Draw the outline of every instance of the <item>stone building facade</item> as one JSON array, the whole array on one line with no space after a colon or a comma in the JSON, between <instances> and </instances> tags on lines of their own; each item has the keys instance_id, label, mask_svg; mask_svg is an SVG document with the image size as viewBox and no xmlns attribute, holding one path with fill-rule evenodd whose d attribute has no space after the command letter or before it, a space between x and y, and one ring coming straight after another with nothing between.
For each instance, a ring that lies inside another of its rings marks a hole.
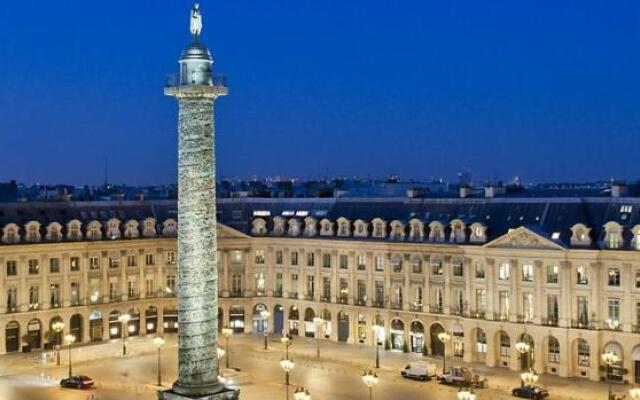
<instances>
[{"instance_id":1,"label":"stone building facade","mask_svg":"<svg viewBox=\"0 0 640 400\"><path fill-rule=\"evenodd\" d=\"M260 333L267 331L313 337L317 333L327 340L374 346L374 325L385 326L378 339L392 350L447 355L461 360L517 370L532 364L538 372L596 380L602 378L600 354L614 350L622 359L609 378L635 382L640 374L640 229L640 200L632 198L546 199L273 199L227 199L218 201L219 296L219 319L238 332ZM0 206L0 288L0 354L48 346L58 340L49 327L60 318L65 324L65 333L71 332L84 343L118 338L126 328L128 335L163 334L177 330L176 298L177 272L175 203L169 202L12 204ZM530 342L532 353L522 357L514 347L518 341ZM445 346L436 337L444 329L452 336ZM124 328L117 318L125 312L133 317ZM271 312L268 322L261 318L263 308ZM326 320L319 328L313 322L314 316Z\"/></svg>"}]
</instances>

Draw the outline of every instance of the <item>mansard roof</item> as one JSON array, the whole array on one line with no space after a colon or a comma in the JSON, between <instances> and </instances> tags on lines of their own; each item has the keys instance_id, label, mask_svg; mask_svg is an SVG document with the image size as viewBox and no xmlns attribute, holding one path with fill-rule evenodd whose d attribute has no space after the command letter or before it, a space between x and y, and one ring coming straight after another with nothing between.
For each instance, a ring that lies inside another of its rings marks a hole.
<instances>
[{"instance_id":1,"label":"mansard roof","mask_svg":"<svg viewBox=\"0 0 640 400\"><path fill-rule=\"evenodd\" d=\"M487 243L506 234L511 230L525 226L530 230L553 239L555 243L570 244L571 227L580 222L591 229L591 237L594 248L604 236L604 224L614 220L624 227L625 248L629 246L631 229L640 223L640 198L606 198L600 197L578 198L551 198L509 197L505 198L431 198L419 199L397 198L321 198L275 199L253 198L218 199L218 218L221 223L246 234L251 233L251 220L261 216L267 223L267 230L271 229L274 217L279 216L289 219L294 217L302 221L308 215L319 221L325 218L333 222L342 217L355 221L359 219L369 222L375 218L381 218L389 223L394 220L409 221L414 218L422 220L427 228L431 221L439 220L448 230L450 221L457 219L465 221L467 228L475 221L487 226ZM52 222L58 222L65 226L67 222L77 219L86 224L93 220L104 222L114 217L122 221L133 219L140 221L152 216L160 223L169 218L177 219L177 206L174 200L155 201L26 203L0 203L0 228L11 222L23 226L32 219L46 226ZM621 212L621 205L632 206L630 212Z\"/></svg>"}]
</instances>

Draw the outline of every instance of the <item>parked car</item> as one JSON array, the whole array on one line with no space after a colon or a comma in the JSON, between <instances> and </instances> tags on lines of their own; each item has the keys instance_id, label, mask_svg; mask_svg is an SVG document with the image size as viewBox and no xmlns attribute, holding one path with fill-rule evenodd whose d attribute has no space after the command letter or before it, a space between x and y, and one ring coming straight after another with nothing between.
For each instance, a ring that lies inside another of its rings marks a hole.
<instances>
[{"instance_id":1,"label":"parked car","mask_svg":"<svg viewBox=\"0 0 640 400\"><path fill-rule=\"evenodd\" d=\"M61 380L60 383L61 387L66 388L84 389L91 388L94 384L92 379L86 376L72 376Z\"/></svg>"},{"instance_id":2,"label":"parked car","mask_svg":"<svg viewBox=\"0 0 640 400\"><path fill-rule=\"evenodd\" d=\"M401 371L401 375L406 378L410 378L417 379L423 381L429 380L436 375L436 364L419 361L417 362L411 362L406 365Z\"/></svg>"},{"instance_id":3,"label":"parked car","mask_svg":"<svg viewBox=\"0 0 640 400\"><path fill-rule=\"evenodd\" d=\"M544 398L548 396L549 394L547 390L542 388L538 386L533 386L527 385L525 386L517 387L512 390L512 395L518 397L531 399L535 400L539 400Z\"/></svg>"},{"instance_id":4,"label":"parked car","mask_svg":"<svg viewBox=\"0 0 640 400\"><path fill-rule=\"evenodd\" d=\"M464 367L448 367L444 373L438 376L438 381L443 384L447 384L463 386L469 386L477 388L484 388L487 380L486 378L474 373L471 369Z\"/></svg>"}]
</instances>

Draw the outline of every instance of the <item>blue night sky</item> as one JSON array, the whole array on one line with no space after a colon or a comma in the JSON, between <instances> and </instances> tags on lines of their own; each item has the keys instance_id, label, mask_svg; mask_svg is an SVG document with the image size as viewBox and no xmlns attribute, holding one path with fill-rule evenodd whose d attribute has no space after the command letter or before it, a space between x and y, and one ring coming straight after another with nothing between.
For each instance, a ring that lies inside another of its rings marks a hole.
<instances>
[{"instance_id":1,"label":"blue night sky","mask_svg":"<svg viewBox=\"0 0 640 400\"><path fill-rule=\"evenodd\" d=\"M471 169L474 179L521 177L527 181L582 180L640 177L640 3L636 0L497 1L251 0L222 1L202 0L204 20L203 41L213 50L216 72L227 75L231 94L217 102L217 139L218 173L226 177L275 176L317 177L327 175L385 176L395 172L406 178L454 177L461 168ZM110 182L133 184L176 182L176 101L161 94L165 74L177 70L177 58L188 41L189 0L87 1L57 0L1 0L0 5L0 146L2 157L0 180L16 179L28 183L101 183L104 178L104 158L108 155Z\"/></svg>"}]
</instances>

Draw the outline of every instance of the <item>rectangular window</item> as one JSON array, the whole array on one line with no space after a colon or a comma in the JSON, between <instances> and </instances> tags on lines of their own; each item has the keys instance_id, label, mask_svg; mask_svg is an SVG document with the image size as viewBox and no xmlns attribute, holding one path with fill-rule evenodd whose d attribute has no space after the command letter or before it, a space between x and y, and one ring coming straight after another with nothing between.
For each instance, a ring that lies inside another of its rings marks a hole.
<instances>
[{"instance_id":1,"label":"rectangular window","mask_svg":"<svg viewBox=\"0 0 640 400\"><path fill-rule=\"evenodd\" d=\"M71 257L70 260L70 271L75 272L80 270L80 261L79 257Z\"/></svg>"},{"instance_id":2,"label":"rectangular window","mask_svg":"<svg viewBox=\"0 0 640 400\"><path fill-rule=\"evenodd\" d=\"M114 301L119 300L118 297L118 286L119 286L117 281L110 281L109 284L109 297L110 301Z\"/></svg>"},{"instance_id":3,"label":"rectangular window","mask_svg":"<svg viewBox=\"0 0 640 400\"><path fill-rule=\"evenodd\" d=\"M112 268L117 268L119 267L119 263L120 261L118 257L109 257L109 267Z\"/></svg>"},{"instance_id":4,"label":"rectangular window","mask_svg":"<svg viewBox=\"0 0 640 400\"><path fill-rule=\"evenodd\" d=\"M577 284L580 285L587 285L588 283L588 277L587 268L584 266L580 266L578 267L577 268Z\"/></svg>"},{"instance_id":5,"label":"rectangular window","mask_svg":"<svg viewBox=\"0 0 640 400\"><path fill-rule=\"evenodd\" d=\"M322 300L327 302L330 301L331 295L331 282L329 277L323 277L322 290Z\"/></svg>"},{"instance_id":6,"label":"rectangular window","mask_svg":"<svg viewBox=\"0 0 640 400\"><path fill-rule=\"evenodd\" d=\"M174 251L167 251L166 254L166 264L169 265L175 265L177 262L176 252Z\"/></svg>"},{"instance_id":7,"label":"rectangular window","mask_svg":"<svg viewBox=\"0 0 640 400\"><path fill-rule=\"evenodd\" d=\"M376 308L377 307L383 307L384 303L384 282L380 281L375 281L375 299L374 299Z\"/></svg>"},{"instance_id":8,"label":"rectangular window","mask_svg":"<svg viewBox=\"0 0 640 400\"><path fill-rule=\"evenodd\" d=\"M444 271L443 265L442 261L438 260L435 260L431 262L432 271L432 275L440 276L443 275Z\"/></svg>"},{"instance_id":9,"label":"rectangular window","mask_svg":"<svg viewBox=\"0 0 640 400\"><path fill-rule=\"evenodd\" d=\"M485 272L484 265L478 262L476 262L475 265L475 278L478 279L484 279L485 277Z\"/></svg>"},{"instance_id":10,"label":"rectangular window","mask_svg":"<svg viewBox=\"0 0 640 400\"><path fill-rule=\"evenodd\" d=\"M147 253L146 256L146 264L147 266L151 266L155 265L155 255L151 253Z\"/></svg>"},{"instance_id":11,"label":"rectangular window","mask_svg":"<svg viewBox=\"0 0 640 400\"><path fill-rule=\"evenodd\" d=\"M509 357L510 355L510 339L508 335L506 333L502 332L500 336L500 356L503 357Z\"/></svg>"},{"instance_id":12,"label":"rectangular window","mask_svg":"<svg viewBox=\"0 0 640 400\"><path fill-rule=\"evenodd\" d=\"M589 309L588 300L586 296L577 296L577 307L578 327L583 328L589 326Z\"/></svg>"},{"instance_id":13,"label":"rectangular window","mask_svg":"<svg viewBox=\"0 0 640 400\"><path fill-rule=\"evenodd\" d=\"M502 281L505 281L509 280L510 276L510 264L508 263L504 263L500 264L499 269L498 279Z\"/></svg>"},{"instance_id":14,"label":"rectangular window","mask_svg":"<svg viewBox=\"0 0 640 400\"><path fill-rule=\"evenodd\" d=\"M620 299L616 298L608 298L608 318L607 322L610 327L616 327L619 325L620 317Z\"/></svg>"},{"instance_id":15,"label":"rectangular window","mask_svg":"<svg viewBox=\"0 0 640 400\"><path fill-rule=\"evenodd\" d=\"M415 274L422 274L422 261L418 258L411 260L412 270L412 272Z\"/></svg>"},{"instance_id":16,"label":"rectangular window","mask_svg":"<svg viewBox=\"0 0 640 400\"><path fill-rule=\"evenodd\" d=\"M174 275L167 275L166 278L166 292L170 294L175 294L176 292L176 276Z\"/></svg>"},{"instance_id":17,"label":"rectangular window","mask_svg":"<svg viewBox=\"0 0 640 400\"><path fill-rule=\"evenodd\" d=\"M276 272L275 283L275 291L274 295L278 297L282 296L283 288L283 274L279 272L277 274Z\"/></svg>"},{"instance_id":18,"label":"rectangular window","mask_svg":"<svg viewBox=\"0 0 640 400\"><path fill-rule=\"evenodd\" d=\"M344 304L348 304L348 300L349 292L347 279L343 278L340 278L339 283L339 287L340 303Z\"/></svg>"},{"instance_id":19,"label":"rectangular window","mask_svg":"<svg viewBox=\"0 0 640 400\"><path fill-rule=\"evenodd\" d=\"M241 296L242 294L242 274L238 273L234 273L233 275L232 273L232 284L231 291L233 296Z\"/></svg>"},{"instance_id":20,"label":"rectangular window","mask_svg":"<svg viewBox=\"0 0 640 400\"><path fill-rule=\"evenodd\" d=\"M11 287L10 286L7 290L7 306L10 311L14 311L17 306L17 288Z\"/></svg>"},{"instance_id":21,"label":"rectangular window","mask_svg":"<svg viewBox=\"0 0 640 400\"><path fill-rule=\"evenodd\" d=\"M357 294L358 304L363 306L366 302L366 284L364 280L358 280L357 283Z\"/></svg>"},{"instance_id":22,"label":"rectangular window","mask_svg":"<svg viewBox=\"0 0 640 400\"><path fill-rule=\"evenodd\" d=\"M378 272L383 272L384 270L384 261L383 257L379 256L376 256L375 259L375 271Z\"/></svg>"},{"instance_id":23,"label":"rectangular window","mask_svg":"<svg viewBox=\"0 0 640 400\"><path fill-rule=\"evenodd\" d=\"M283 261L283 253L281 250L277 250L275 253L275 264L278 265L282 265Z\"/></svg>"},{"instance_id":24,"label":"rectangular window","mask_svg":"<svg viewBox=\"0 0 640 400\"><path fill-rule=\"evenodd\" d=\"M291 294L292 294L297 296L299 290L298 285L298 274L291 274Z\"/></svg>"},{"instance_id":25,"label":"rectangular window","mask_svg":"<svg viewBox=\"0 0 640 400\"><path fill-rule=\"evenodd\" d=\"M79 304L80 294L80 284L77 282L71 282L70 287L70 301L72 306L75 306Z\"/></svg>"},{"instance_id":26,"label":"rectangular window","mask_svg":"<svg viewBox=\"0 0 640 400\"><path fill-rule=\"evenodd\" d=\"M309 299L313 298L315 294L315 276L311 275L307 275L306 286L306 294Z\"/></svg>"},{"instance_id":27,"label":"rectangular window","mask_svg":"<svg viewBox=\"0 0 640 400\"><path fill-rule=\"evenodd\" d=\"M296 251L292 251L290 255L291 263L292 266L297 266L298 264L298 252Z\"/></svg>"},{"instance_id":28,"label":"rectangular window","mask_svg":"<svg viewBox=\"0 0 640 400\"><path fill-rule=\"evenodd\" d=\"M322 255L322 264L323 268L331 268L331 255L327 253L326 253Z\"/></svg>"},{"instance_id":29,"label":"rectangular window","mask_svg":"<svg viewBox=\"0 0 640 400\"><path fill-rule=\"evenodd\" d=\"M313 252L308 252L307 255L307 266L309 266L311 267L315 266L315 253Z\"/></svg>"},{"instance_id":30,"label":"rectangular window","mask_svg":"<svg viewBox=\"0 0 640 400\"><path fill-rule=\"evenodd\" d=\"M559 282L559 266L557 265L548 265L547 268L547 283L556 284Z\"/></svg>"},{"instance_id":31,"label":"rectangular window","mask_svg":"<svg viewBox=\"0 0 640 400\"><path fill-rule=\"evenodd\" d=\"M260 272L255 274L255 280L256 294L259 296L264 296L266 287L266 283L264 273Z\"/></svg>"},{"instance_id":32,"label":"rectangular window","mask_svg":"<svg viewBox=\"0 0 640 400\"><path fill-rule=\"evenodd\" d=\"M357 268L359 271L363 271L366 270L366 259L365 255L358 255L357 258Z\"/></svg>"},{"instance_id":33,"label":"rectangular window","mask_svg":"<svg viewBox=\"0 0 640 400\"><path fill-rule=\"evenodd\" d=\"M39 307L39 287L37 286L31 286L29 290L29 307L31 310L40 308Z\"/></svg>"},{"instance_id":34,"label":"rectangular window","mask_svg":"<svg viewBox=\"0 0 640 400\"><path fill-rule=\"evenodd\" d=\"M547 295L547 316L548 324L552 326L557 326L559 319L559 310L558 295Z\"/></svg>"},{"instance_id":35,"label":"rectangular window","mask_svg":"<svg viewBox=\"0 0 640 400\"><path fill-rule=\"evenodd\" d=\"M100 267L99 262L99 258L97 257L90 257L89 260L89 266L90 270L98 270Z\"/></svg>"},{"instance_id":36,"label":"rectangular window","mask_svg":"<svg viewBox=\"0 0 640 400\"><path fill-rule=\"evenodd\" d=\"M155 293L155 289L154 280L153 278L148 278L146 279L145 288L145 293L146 297L153 297Z\"/></svg>"},{"instance_id":37,"label":"rectangular window","mask_svg":"<svg viewBox=\"0 0 640 400\"><path fill-rule=\"evenodd\" d=\"M463 263L460 261L454 261L452 264L452 268L453 276L458 277L462 277L463 275Z\"/></svg>"},{"instance_id":38,"label":"rectangular window","mask_svg":"<svg viewBox=\"0 0 640 400\"><path fill-rule=\"evenodd\" d=\"M636 288L640 288L640 271L636 271L635 282L635 286Z\"/></svg>"},{"instance_id":39,"label":"rectangular window","mask_svg":"<svg viewBox=\"0 0 640 400\"><path fill-rule=\"evenodd\" d=\"M484 289L476 289L476 314L479 316L484 316L486 312L486 290Z\"/></svg>"},{"instance_id":40,"label":"rectangular window","mask_svg":"<svg viewBox=\"0 0 640 400\"><path fill-rule=\"evenodd\" d=\"M128 282L127 292L128 294L128 298L136 298L137 296L137 283L135 280L131 280L129 281Z\"/></svg>"},{"instance_id":41,"label":"rectangular window","mask_svg":"<svg viewBox=\"0 0 640 400\"><path fill-rule=\"evenodd\" d=\"M620 269L618 268L609 268L608 271L608 285L610 286L619 287L620 285Z\"/></svg>"},{"instance_id":42,"label":"rectangular window","mask_svg":"<svg viewBox=\"0 0 640 400\"><path fill-rule=\"evenodd\" d=\"M265 262L265 255L264 250L256 250L255 255L255 264L264 264Z\"/></svg>"},{"instance_id":43,"label":"rectangular window","mask_svg":"<svg viewBox=\"0 0 640 400\"><path fill-rule=\"evenodd\" d=\"M522 305L524 322L533 322L534 314L534 298L533 293L523 293L523 301Z\"/></svg>"},{"instance_id":44,"label":"rectangular window","mask_svg":"<svg viewBox=\"0 0 640 400\"><path fill-rule=\"evenodd\" d=\"M130 267L136 267L137 265L137 256L134 254L128 254L127 257L127 266Z\"/></svg>"},{"instance_id":45,"label":"rectangular window","mask_svg":"<svg viewBox=\"0 0 640 400\"><path fill-rule=\"evenodd\" d=\"M16 276L17 274L17 261L13 260L10 260L6 262L6 275L9 276Z\"/></svg>"},{"instance_id":46,"label":"rectangular window","mask_svg":"<svg viewBox=\"0 0 640 400\"><path fill-rule=\"evenodd\" d=\"M60 259L58 258L50 258L49 261L50 273L59 273L60 271Z\"/></svg>"},{"instance_id":47,"label":"rectangular window","mask_svg":"<svg viewBox=\"0 0 640 400\"><path fill-rule=\"evenodd\" d=\"M232 264L236 265L242 263L242 251L238 250L233 250L231 253L231 260Z\"/></svg>"},{"instance_id":48,"label":"rectangular window","mask_svg":"<svg viewBox=\"0 0 640 400\"><path fill-rule=\"evenodd\" d=\"M533 265L531 264L523 264L522 267L522 281L525 282L533 282L534 274L533 269Z\"/></svg>"},{"instance_id":49,"label":"rectangular window","mask_svg":"<svg viewBox=\"0 0 640 400\"><path fill-rule=\"evenodd\" d=\"M51 284L50 287L50 306L53 308L59 308L61 305L61 300L60 285L58 284Z\"/></svg>"},{"instance_id":50,"label":"rectangular window","mask_svg":"<svg viewBox=\"0 0 640 400\"><path fill-rule=\"evenodd\" d=\"M348 269L348 256L346 255L340 255L339 258L339 265L340 269Z\"/></svg>"},{"instance_id":51,"label":"rectangular window","mask_svg":"<svg viewBox=\"0 0 640 400\"><path fill-rule=\"evenodd\" d=\"M499 316L500 320L508 320L510 315L510 303L509 292L507 291L500 291L499 294Z\"/></svg>"},{"instance_id":52,"label":"rectangular window","mask_svg":"<svg viewBox=\"0 0 640 400\"><path fill-rule=\"evenodd\" d=\"M28 266L29 274L38 274L39 272L39 260L37 259L29 259L28 262Z\"/></svg>"}]
</instances>

